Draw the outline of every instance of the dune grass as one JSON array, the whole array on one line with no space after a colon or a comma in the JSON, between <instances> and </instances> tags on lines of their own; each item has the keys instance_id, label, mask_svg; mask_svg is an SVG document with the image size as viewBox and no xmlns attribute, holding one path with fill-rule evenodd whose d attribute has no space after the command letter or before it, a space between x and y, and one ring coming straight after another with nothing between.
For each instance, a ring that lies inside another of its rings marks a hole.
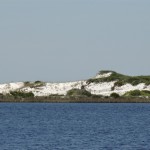
<instances>
[{"instance_id":1,"label":"dune grass","mask_svg":"<svg viewBox=\"0 0 150 150\"><path fill-rule=\"evenodd\" d=\"M113 73L108 77L105 77L101 78L91 79L87 80L87 82L88 84L93 83L107 82L116 81L114 86L121 86L125 84L130 83L132 85L137 85L141 83L145 83L145 85L150 85L150 76L129 76L117 73L113 71L102 71L99 73L103 73L101 74L111 72Z\"/></svg>"}]
</instances>

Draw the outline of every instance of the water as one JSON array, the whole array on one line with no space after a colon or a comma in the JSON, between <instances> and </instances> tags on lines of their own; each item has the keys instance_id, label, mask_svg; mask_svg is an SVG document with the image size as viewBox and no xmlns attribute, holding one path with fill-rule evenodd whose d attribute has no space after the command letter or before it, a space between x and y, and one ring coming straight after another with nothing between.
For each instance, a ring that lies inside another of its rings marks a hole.
<instances>
[{"instance_id":1,"label":"water","mask_svg":"<svg viewBox=\"0 0 150 150\"><path fill-rule=\"evenodd\" d=\"M93 104L80 104L64 103L59 104L45 103L0 103L0 150L102 150L113 150L146 150L150 148L150 104L99 104L101 103Z\"/></svg>"}]
</instances>

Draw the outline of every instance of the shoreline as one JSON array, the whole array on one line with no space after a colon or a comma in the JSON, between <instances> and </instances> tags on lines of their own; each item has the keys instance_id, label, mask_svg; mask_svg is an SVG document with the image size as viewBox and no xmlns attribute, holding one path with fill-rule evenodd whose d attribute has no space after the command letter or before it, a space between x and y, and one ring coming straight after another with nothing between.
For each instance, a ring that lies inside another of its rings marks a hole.
<instances>
[{"instance_id":1,"label":"shoreline","mask_svg":"<svg viewBox=\"0 0 150 150\"><path fill-rule=\"evenodd\" d=\"M142 98L55 98L41 97L38 97L34 98L14 98L0 99L0 103L17 103L15 102L20 103L150 103L150 99Z\"/></svg>"}]
</instances>

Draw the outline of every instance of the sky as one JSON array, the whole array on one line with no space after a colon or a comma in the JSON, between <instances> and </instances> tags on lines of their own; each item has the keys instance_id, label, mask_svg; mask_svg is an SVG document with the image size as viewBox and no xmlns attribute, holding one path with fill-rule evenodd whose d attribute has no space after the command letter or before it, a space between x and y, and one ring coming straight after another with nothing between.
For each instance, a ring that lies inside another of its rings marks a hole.
<instances>
[{"instance_id":1,"label":"sky","mask_svg":"<svg viewBox=\"0 0 150 150\"><path fill-rule=\"evenodd\" d=\"M129 75L150 75L150 0L0 0L0 83L23 81L34 81L39 80L51 82L58 82L73 81L87 79L94 76L101 70L110 70Z\"/></svg>"}]
</instances>

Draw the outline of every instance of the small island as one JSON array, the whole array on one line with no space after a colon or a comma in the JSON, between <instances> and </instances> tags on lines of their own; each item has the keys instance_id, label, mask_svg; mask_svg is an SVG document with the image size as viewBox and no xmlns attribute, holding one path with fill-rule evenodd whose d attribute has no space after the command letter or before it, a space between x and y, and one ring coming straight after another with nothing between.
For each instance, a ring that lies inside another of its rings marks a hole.
<instances>
[{"instance_id":1,"label":"small island","mask_svg":"<svg viewBox=\"0 0 150 150\"><path fill-rule=\"evenodd\" d=\"M24 82L20 82L4 84L0 84L0 102L56 102L64 102L66 103L71 102L76 103L74 102L87 103L112 103L133 102L137 102L142 103L140 102L150 103L150 76L129 76L118 73L114 71L108 71L104 70L99 72L96 76L87 80L70 82L60 83L49 83L41 81L29 82L30 81Z\"/></svg>"}]
</instances>

